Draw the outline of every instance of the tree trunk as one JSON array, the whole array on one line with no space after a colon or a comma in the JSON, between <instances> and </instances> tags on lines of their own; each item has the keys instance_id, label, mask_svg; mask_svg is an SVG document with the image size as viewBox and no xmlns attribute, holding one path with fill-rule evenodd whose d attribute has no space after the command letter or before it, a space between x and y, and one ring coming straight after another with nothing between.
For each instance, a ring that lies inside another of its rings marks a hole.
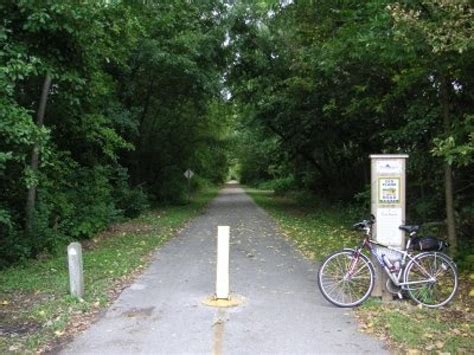
<instances>
[{"instance_id":1,"label":"tree trunk","mask_svg":"<svg viewBox=\"0 0 474 355\"><path fill-rule=\"evenodd\" d=\"M37 188L36 184L34 184L28 188L26 205L25 222L25 231L28 236L32 234L34 222L34 214L36 198L36 192ZM41 128L44 123L44 118L48 95L51 84L51 75L47 73L44 81L39 105L36 122L37 126ZM32 151L31 158L31 165L30 165L32 173L34 174L38 171L39 161L39 150L40 148L38 143L35 143Z\"/></svg>"},{"instance_id":2,"label":"tree trunk","mask_svg":"<svg viewBox=\"0 0 474 355\"><path fill-rule=\"evenodd\" d=\"M452 166L448 162L444 162L444 167L445 198L446 215L448 237L448 241L450 245L450 249L449 249L451 256L456 256L457 252L457 240L455 220L454 201L453 172ZM449 81L443 76L441 86L441 102L443 118L444 131L445 135L449 134L451 125L451 119L449 109Z\"/></svg>"},{"instance_id":3,"label":"tree trunk","mask_svg":"<svg viewBox=\"0 0 474 355\"><path fill-rule=\"evenodd\" d=\"M151 102L153 95L155 80L154 76L151 76L148 85L141 115L138 121L138 128L139 132L137 140L135 143L135 150L131 152L132 161L130 166L131 168L131 181L133 186L137 186L142 183L146 180L143 173L143 167L144 161L138 157L143 156L142 149L145 143L143 141L146 137L145 125Z\"/></svg>"}]
</instances>

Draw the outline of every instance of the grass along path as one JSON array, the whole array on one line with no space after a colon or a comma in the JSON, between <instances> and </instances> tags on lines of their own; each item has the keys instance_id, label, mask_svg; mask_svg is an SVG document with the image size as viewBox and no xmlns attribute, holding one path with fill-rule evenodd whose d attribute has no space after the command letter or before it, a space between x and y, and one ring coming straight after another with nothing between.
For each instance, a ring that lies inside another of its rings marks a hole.
<instances>
[{"instance_id":1,"label":"grass along path","mask_svg":"<svg viewBox=\"0 0 474 355\"><path fill-rule=\"evenodd\" d=\"M309 258L315 260L321 260L331 253L342 248L356 245L359 240L358 234L348 229L352 222L351 217L346 217L344 213L335 211L328 208L317 207L314 201L312 201L305 196L290 197L274 195L271 191L267 191L252 189L245 190L254 200L259 205L266 210L276 219L283 234L293 240L301 251Z\"/></svg>"},{"instance_id":2,"label":"grass along path","mask_svg":"<svg viewBox=\"0 0 474 355\"><path fill-rule=\"evenodd\" d=\"M463 273L460 280L460 290L452 303L447 307L440 309L429 309L417 307L409 300L395 301L389 304L383 304L376 299L371 299L360 307L355 309L361 331L373 334L383 339L397 352L404 352L412 354L431 353L474 354L474 297L469 295L474 285L474 275ZM278 223L282 231L288 238L292 239L305 255L311 259L320 261L330 253L341 248L355 246L360 239L359 234L349 230L350 226L365 216L355 217L353 212L349 213L342 208L337 209L319 206L307 196L285 197L275 195L271 192L247 188L247 192L255 202L268 211Z\"/></svg>"},{"instance_id":3,"label":"grass along path","mask_svg":"<svg viewBox=\"0 0 474 355\"><path fill-rule=\"evenodd\" d=\"M195 195L191 203L187 205L163 207L149 212L136 219L124 223L111 226L109 230L98 235L92 240L83 242L83 253L85 288L85 297L81 301L68 295L69 285L66 254L39 261L29 261L23 265L0 271L0 353L30 353L45 352L67 340L71 336L87 327L100 311L104 310L137 275L147 266L152 252L174 235L193 217L197 215L217 193L217 189L211 189Z\"/></svg>"}]
</instances>

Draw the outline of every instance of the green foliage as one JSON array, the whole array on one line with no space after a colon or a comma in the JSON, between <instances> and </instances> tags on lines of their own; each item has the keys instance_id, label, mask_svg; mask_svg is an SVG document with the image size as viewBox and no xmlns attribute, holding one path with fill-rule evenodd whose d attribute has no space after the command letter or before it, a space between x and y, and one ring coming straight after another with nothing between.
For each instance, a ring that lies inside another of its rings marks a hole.
<instances>
[{"instance_id":1,"label":"green foliage","mask_svg":"<svg viewBox=\"0 0 474 355\"><path fill-rule=\"evenodd\" d=\"M456 297L450 307L433 310L411 306L397 302L381 304L380 300L370 300L356 310L359 323L366 333L371 333L389 340L395 346L405 352L445 352L460 353L473 347L472 333L473 329L469 321L469 302L466 290L462 289L463 294ZM470 283L469 279L462 275L462 283Z\"/></svg>"},{"instance_id":2,"label":"green foliage","mask_svg":"<svg viewBox=\"0 0 474 355\"><path fill-rule=\"evenodd\" d=\"M69 164L63 164L55 177L41 182L38 192L38 204L35 215L35 232L34 239L29 241L32 245L31 253L35 255L64 247L66 243L72 240L87 239L108 226L111 222L116 220L119 214L113 198L113 190L108 178L108 173L104 167L84 168L70 161Z\"/></svg>"},{"instance_id":3,"label":"green foliage","mask_svg":"<svg viewBox=\"0 0 474 355\"><path fill-rule=\"evenodd\" d=\"M259 184L258 188L265 190L270 190L274 191L278 195L282 195L288 192L293 190L297 190L298 187L295 180L294 176L290 175L288 176L279 178L272 180Z\"/></svg>"},{"instance_id":4,"label":"green foliage","mask_svg":"<svg viewBox=\"0 0 474 355\"><path fill-rule=\"evenodd\" d=\"M415 349L420 352L447 351L454 353L472 348L473 342L473 329L471 320L472 298L469 294L472 289L473 276L461 271L460 282L460 290L449 306L434 310L412 306L405 300L383 303L379 298L370 299L356 310L359 326L364 333L372 333L390 340L391 344L404 351ZM309 193L284 197L265 191L249 189L249 193L256 202L270 212L277 221L284 234L294 242L306 256L320 261L332 252L347 247L353 247L360 242L361 234L349 230L350 223L362 217L359 210L356 215L347 204L329 207ZM472 270L474 259L473 254L457 265L464 271Z\"/></svg>"},{"instance_id":5,"label":"green foliage","mask_svg":"<svg viewBox=\"0 0 474 355\"><path fill-rule=\"evenodd\" d=\"M238 173L240 177L240 181L245 184L255 185L264 181L278 178L283 174L284 162L280 162L281 157L278 153L278 143L276 139L272 137L266 137L264 132L258 129L252 130L244 128L240 128L239 134L235 139L238 144L239 149L237 153L240 165Z\"/></svg>"},{"instance_id":6,"label":"green foliage","mask_svg":"<svg viewBox=\"0 0 474 355\"><path fill-rule=\"evenodd\" d=\"M318 0L262 4L245 4L234 8L229 43L235 54L227 79L242 127L239 163L243 182L256 183L293 176L297 186L309 189L326 199L350 202L356 196L361 204L367 205L367 188L370 184L369 155L381 153L409 153L407 211L408 220L417 223L445 220L446 211L444 187L447 178L442 168L445 161L453 166L455 214L459 234L472 236L472 206L474 187L472 183L472 165L473 49L469 31L472 26L472 7L467 0L448 2L440 0L414 2L372 1L362 2Z\"/></svg>"},{"instance_id":7,"label":"green foliage","mask_svg":"<svg viewBox=\"0 0 474 355\"><path fill-rule=\"evenodd\" d=\"M218 184L227 178L230 164L243 183L256 184L273 180L271 187L282 192L298 188L314 191L333 201L350 201L370 184L368 155L374 153L409 153L409 219L418 222L445 219L443 163L447 162L454 168L456 218L462 235L472 235L473 93L472 7L467 0L448 2L441 0L412 2L400 1L335 2L328 0L233 2L232 6L217 1L95 1L74 2L6 0L0 3L0 200L5 214L1 239L22 246L20 255L32 255L74 237L86 238L120 216L135 216L146 207L148 201L185 203L188 186L183 174L189 167L202 179ZM33 235L38 236L34 243L24 236L26 189L37 188L38 194ZM44 125L36 124L42 84L51 75L52 84L47 100ZM32 168L31 158L34 146L40 151L39 170Z\"/></svg>"},{"instance_id":8,"label":"green foliage","mask_svg":"<svg viewBox=\"0 0 474 355\"><path fill-rule=\"evenodd\" d=\"M443 157L450 165L465 166L473 165L474 159L474 115L470 115L466 114L464 118L461 122L456 122L456 125L451 132L457 136L451 136L443 139L439 138L435 138L433 142L435 147L432 150L433 155Z\"/></svg>"},{"instance_id":9,"label":"green foliage","mask_svg":"<svg viewBox=\"0 0 474 355\"><path fill-rule=\"evenodd\" d=\"M470 249L468 249L471 253L462 251L458 262L460 269L465 270L469 272L474 272L474 253L473 255L474 247L473 249L472 245Z\"/></svg>"},{"instance_id":10,"label":"green foliage","mask_svg":"<svg viewBox=\"0 0 474 355\"><path fill-rule=\"evenodd\" d=\"M130 187L128 183L128 175L125 170L118 170L118 175L115 182L114 181L113 198L118 212L129 218L136 218L143 212L149 208L148 196L141 187Z\"/></svg>"},{"instance_id":11,"label":"green foliage","mask_svg":"<svg viewBox=\"0 0 474 355\"><path fill-rule=\"evenodd\" d=\"M182 173L190 167L203 179L219 184L225 179L227 171L227 142L229 113L221 95L222 85L221 76L226 64L227 51L221 44L226 33L224 6L218 3L204 2L190 4L180 1L166 2L132 2L126 1L98 2L8 1L0 3L0 160L1 242L0 259L7 264L56 249L72 239L87 239L121 217L135 217L148 207L148 200L186 202L187 198L187 183ZM25 209L27 188L37 189L32 236L25 236ZM46 72L53 78L47 101L44 125L37 125L38 105ZM39 148L39 169L32 169L31 159L33 147Z\"/></svg>"},{"instance_id":12,"label":"green foliage","mask_svg":"<svg viewBox=\"0 0 474 355\"><path fill-rule=\"evenodd\" d=\"M345 247L353 247L358 243L360 236L347 228L350 224L349 220L352 216L348 205L331 207L319 200L317 196L308 193L293 195L279 196L271 192L252 189L247 189L247 191L257 204L269 211L272 216L276 219L283 232L293 240L301 251L307 256L312 259L321 260L332 252L339 250Z\"/></svg>"},{"instance_id":13,"label":"green foliage","mask_svg":"<svg viewBox=\"0 0 474 355\"><path fill-rule=\"evenodd\" d=\"M126 223L114 225L116 231L109 231L105 234L96 236L93 242L83 243L84 273L86 287L83 300L79 301L68 294L68 272L66 256L63 249L58 253L45 260L36 260L0 270L0 298L2 305L2 312L7 322L7 326L20 326L27 332L0 338L0 353L10 353L12 347L23 353L39 352L46 345L58 340L66 328L71 326L71 321L78 312L81 316L89 315L105 308L113 299L112 295L123 287L123 283L147 265L150 254L172 236L191 218L197 215L217 193L217 188L203 190L194 196L192 202L183 206L163 206ZM39 326L28 331L30 324L38 324Z\"/></svg>"},{"instance_id":14,"label":"green foliage","mask_svg":"<svg viewBox=\"0 0 474 355\"><path fill-rule=\"evenodd\" d=\"M133 59L133 70L123 73L129 85L123 87L124 99L138 123L139 135L132 140L137 150L126 157L125 164L129 169L132 181L142 185L159 200L183 202L186 197L187 182L182 174L189 168L199 175L217 183L222 182L227 173L226 146L226 125L228 114L225 106L219 99L221 89L220 76L224 64L225 50L220 46L224 39L225 29L220 23L224 20L218 15L223 11L220 4L214 3L186 4L177 2L173 5L161 3L156 3L146 9L143 23L149 35L140 40L137 47L138 53ZM135 9L142 17L145 5L137 5ZM196 21L200 18L206 20Z\"/></svg>"}]
</instances>

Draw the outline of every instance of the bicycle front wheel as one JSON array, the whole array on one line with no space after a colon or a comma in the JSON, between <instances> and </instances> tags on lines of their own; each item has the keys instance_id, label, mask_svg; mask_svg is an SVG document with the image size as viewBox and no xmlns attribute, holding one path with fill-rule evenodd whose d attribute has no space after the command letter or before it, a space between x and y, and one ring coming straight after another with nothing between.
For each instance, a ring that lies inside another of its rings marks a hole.
<instances>
[{"instance_id":1,"label":"bicycle front wheel","mask_svg":"<svg viewBox=\"0 0 474 355\"><path fill-rule=\"evenodd\" d=\"M434 308L443 306L452 300L458 288L458 276L455 264L451 259L442 253L436 252L428 252L417 255L407 265L404 274L404 278L405 288L410 296L414 301L427 307Z\"/></svg>"},{"instance_id":2,"label":"bicycle front wheel","mask_svg":"<svg viewBox=\"0 0 474 355\"><path fill-rule=\"evenodd\" d=\"M358 305L365 301L370 295L374 286L374 270L372 265L368 258L364 255L350 250L345 250L333 254L327 257L321 264L318 274L318 284L322 294L328 301L340 307L353 307Z\"/></svg>"}]
</instances>

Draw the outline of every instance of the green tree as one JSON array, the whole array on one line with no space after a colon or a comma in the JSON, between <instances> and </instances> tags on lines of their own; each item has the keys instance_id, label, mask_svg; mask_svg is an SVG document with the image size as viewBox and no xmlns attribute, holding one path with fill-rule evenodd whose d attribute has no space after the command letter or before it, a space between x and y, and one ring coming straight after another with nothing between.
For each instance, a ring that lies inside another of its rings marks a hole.
<instances>
[{"instance_id":1,"label":"green tree","mask_svg":"<svg viewBox=\"0 0 474 355\"><path fill-rule=\"evenodd\" d=\"M395 22L396 37L419 54L414 64L427 76L431 78L432 85L436 87L436 93L438 97L441 132L433 140L435 146L431 151L437 156L444 157L444 181L446 212L449 239L451 246L452 253L456 255L458 240L456 233L454 172L453 167L462 165L467 166L472 162L473 153L472 146L473 133L472 128L472 109L465 106L465 100L472 99L472 93L466 92L466 87L469 83L466 76L467 65L472 64L473 46L470 34L473 23L473 10L472 5L469 1L463 0L449 1L437 0L433 1L422 1L415 5L409 4L397 3L388 7Z\"/></svg>"},{"instance_id":2,"label":"green tree","mask_svg":"<svg viewBox=\"0 0 474 355\"><path fill-rule=\"evenodd\" d=\"M469 177L472 170L472 42L469 37L472 26L472 8L467 1L428 1L414 2L370 1L309 1L271 3L262 11L260 5L236 7L231 35L234 58L228 78L234 101L241 110L245 125L250 129L262 131L269 140L274 136L281 166L292 165L294 169L286 169L287 173L297 177L299 186L305 186L327 198L350 200L354 194L364 191L369 183L368 155L372 153L409 153L409 219L427 221L447 218L448 233L454 253L456 248L455 220L460 221L460 234L469 234L473 213L471 200L473 187ZM248 165L251 171L260 171L263 179L270 165L255 170ZM248 160L243 158L244 171Z\"/></svg>"},{"instance_id":3,"label":"green tree","mask_svg":"<svg viewBox=\"0 0 474 355\"><path fill-rule=\"evenodd\" d=\"M226 133L216 116L221 104L222 72L226 62L226 49L221 45L225 34L225 6L212 1L193 4L183 1L158 2L112 1L12 1L0 3L0 139L0 229L2 242L0 253L5 264L58 246L71 238L87 238L122 215L133 216L147 205L146 198L179 200L186 188L182 174L186 168L192 167L203 180L222 181L226 167ZM212 162L221 163L219 169L213 169ZM25 213L25 196L28 201Z\"/></svg>"}]
</instances>

